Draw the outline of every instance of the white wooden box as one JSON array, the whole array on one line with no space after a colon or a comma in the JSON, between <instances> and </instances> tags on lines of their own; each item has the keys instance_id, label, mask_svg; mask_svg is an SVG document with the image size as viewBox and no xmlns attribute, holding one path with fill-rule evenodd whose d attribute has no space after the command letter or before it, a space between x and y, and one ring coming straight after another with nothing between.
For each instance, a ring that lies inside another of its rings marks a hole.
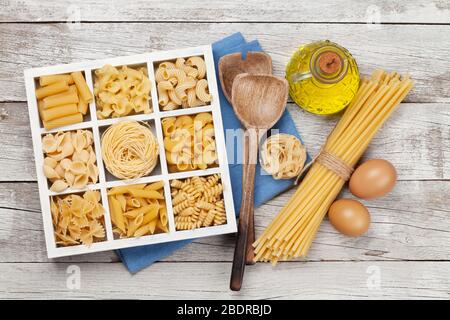
<instances>
[{"instance_id":1,"label":"white wooden box","mask_svg":"<svg viewBox=\"0 0 450 320\"><path fill-rule=\"evenodd\" d=\"M211 46L201 46L177 50L156 52L130 56L30 69L25 70L25 80L37 175L48 257L51 258L96 252L123 248L217 235L236 232L236 223L222 121L214 63ZM123 117L100 120L96 118L96 109L95 100L89 104L90 119L86 116L84 122L50 130L46 130L41 126L35 93L36 85L36 79L40 76L82 71L92 92L93 86L92 72L106 64L110 64L114 66L131 65L146 65L151 85L151 91L153 112L149 114L140 114ZM43 172L43 165L44 155L42 149L42 138L44 134L78 129L89 129L93 131L94 139L94 144L99 172L99 182L95 184L88 184L85 189L68 189L60 193L51 192ZM150 121L160 147L159 164L150 175L138 179L130 180L108 179L109 174L104 167L101 151L101 128L125 120ZM114 239L108 204L107 189L116 186L155 182L164 180L164 191L167 208L169 232L133 238ZM165 117L199 113L200 112L211 112L213 117L216 139L216 145L218 160L218 167L186 172L169 173L165 157L161 119ZM101 190L102 203L106 211L105 220L106 240L89 245L57 246L54 235L54 231L50 209L50 197L54 195L76 193L88 190ZM226 224L189 230L177 231L175 227L170 188L170 181L174 179L181 179L189 177L210 175L211 174L220 174L224 189L223 194L227 219ZM156 85L154 75L154 64L159 61L172 60L177 57L203 56L207 67L207 76L209 91L213 98L211 103L205 106L167 111L160 111L158 103Z\"/></svg>"}]
</instances>

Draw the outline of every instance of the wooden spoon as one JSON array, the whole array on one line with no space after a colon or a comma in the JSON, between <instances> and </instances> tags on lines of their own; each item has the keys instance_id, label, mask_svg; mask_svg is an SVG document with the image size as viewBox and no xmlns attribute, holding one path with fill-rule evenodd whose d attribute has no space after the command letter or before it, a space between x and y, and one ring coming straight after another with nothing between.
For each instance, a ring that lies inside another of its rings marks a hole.
<instances>
[{"instance_id":1,"label":"wooden spoon","mask_svg":"<svg viewBox=\"0 0 450 320\"><path fill-rule=\"evenodd\" d=\"M233 82L236 76L243 73L254 74L272 74L272 59L268 54L261 52L247 52L245 61L242 59L242 55L240 52L234 53L223 56L219 61L219 77L222 89L226 98L231 105L232 103L232 88Z\"/></svg>"},{"instance_id":2,"label":"wooden spoon","mask_svg":"<svg viewBox=\"0 0 450 320\"><path fill-rule=\"evenodd\" d=\"M270 55L260 52L248 52L244 61L242 58L242 54L239 52L223 56L219 61L219 77L222 89L227 100L232 104L232 88L233 82L237 75L244 73L253 74L272 74L273 65ZM252 244L255 240L254 223L254 213L250 211L249 215L248 246L247 244L246 264L249 265L254 264L254 252ZM249 151L248 138L244 137L243 160L245 163ZM243 178L246 173L243 169Z\"/></svg>"},{"instance_id":3,"label":"wooden spoon","mask_svg":"<svg viewBox=\"0 0 450 320\"><path fill-rule=\"evenodd\" d=\"M246 129L245 136L249 138L249 151L247 160L244 164L244 173L245 171L237 240L235 248L230 285L231 290L237 291L241 288L245 265L245 258L247 250L249 218L249 214L253 209L254 180L258 155L258 146L261 138L281 117L286 107L288 92L288 84L285 79L269 75L240 74L235 77L232 88L232 106L238 118Z\"/></svg>"}]
</instances>

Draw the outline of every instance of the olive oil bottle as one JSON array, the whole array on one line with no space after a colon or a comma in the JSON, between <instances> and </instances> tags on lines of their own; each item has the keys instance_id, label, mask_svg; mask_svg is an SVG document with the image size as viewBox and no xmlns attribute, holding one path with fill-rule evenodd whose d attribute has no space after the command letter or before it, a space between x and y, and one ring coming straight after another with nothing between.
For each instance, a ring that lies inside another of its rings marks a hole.
<instances>
[{"instance_id":1,"label":"olive oil bottle","mask_svg":"<svg viewBox=\"0 0 450 320\"><path fill-rule=\"evenodd\" d=\"M325 40L303 45L294 53L286 67L286 77L289 83L289 91L292 98L299 106L312 113L317 114L324 115L336 113L345 108L351 101L355 95L359 87L359 82L360 78L358 68L355 60L349 52L344 48L335 43Z\"/></svg>"}]
</instances>

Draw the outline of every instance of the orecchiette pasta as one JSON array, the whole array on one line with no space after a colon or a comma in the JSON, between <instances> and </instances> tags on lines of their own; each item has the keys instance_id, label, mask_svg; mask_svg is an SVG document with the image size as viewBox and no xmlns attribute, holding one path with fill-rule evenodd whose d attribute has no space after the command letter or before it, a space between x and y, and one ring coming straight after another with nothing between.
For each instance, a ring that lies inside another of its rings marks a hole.
<instances>
[{"instance_id":1,"label":"orecchiette pasta","mask_svg":"<svg viewBox=\"0 0 450 320\"><path fill-rule=\"evenodd\" d=\"M81 195L75 194L60 196L54 196L50 198L50 206L55 237L57 245L62 246L66 246L82 244L89 245L95 242L105 240L104 218L104 209L100 201L101 197L99 191L92 191L90 190Z\"/></svg>"},{"instance_id":2,"label":"orecchiette pasta","mask_svg":"<svg viewBox=\"0 0 450 320\"><path fill-rule=\"evenodd\" d=\"M151 104L149 101L151 98L150 93L151 87L146 67L142 67L138 69L134 69L130 67L124 66L117 68L110 65L106 65L95 71L94 88L94 93L96 97L97 117L101 119L126 116L132 113L143 113L147 114L152 112Z\"/></svg>"},{"instance_id":3,"label":"orecchiette pasta","mask_svg":"<svg viewBox=\"0 0 450 320\"><path fill-rule=\"evenodd\" d=\"M211 113L201 113L194 115L186 115L175 117L162 118L162 125L164 136L164 144L168 166L170 172L185 171L200 169L216 166L217 158L215 136L212 117Z\"/></svg>"},{"instance_id":4,"label":"orecchiette pasta","mask_svg":"<svg viewBox=\"0 0 450 320\"><path fill-rule=\"evenodd\" d=\"M208 91L208 83L206 79L206 65L202 57L194 56L186 59L182 58L176 59L175 63L169 61L161 62L155 72L155 79L157 83L158 98L158 102L163 111L173 110L181 107L185 108L201 106L211 101L212 98Z\"/></svg>"},{"instance_id":5,"label":"orecchiette pasta","mask_svg":"<svg viewBox=\"0 0 450 320\"><path fill-rule=\"evenodd\" d=\"M216 174L210 176L189 178L182 180L175 180L171 181L173 210L175 218L175 224L176 230L188 230L216 225L221 225L226 223L226 214L223 196L223 187L220 181L220 176Z\"/></svg>"},{"instance_id":6,"label":"orecchiette pasta","mask_svg":"<svg viewBox=\"0 0 450 320\"><path fill-rule=\"evenodd\" d=\"M306 151L299 139L292 135L286 134L275 134L266 139L261 148L260 157L261 165L265 171L272 175L276 179L287 179L297 177L300 173L304 165L306 158Z\"/></svg>"},{"instance_id":7,"label":"orecchiette pasta","mask_svg":"<svg viewBox=\"0 0 450 320\"><path fill-rule=\"evenodd\" d=\"M152 234L168 232L168 225L165 199L163 193L164 184L162 181L149 184L142 184L116 187L112 188L108 191L108 196L111 219L114 227L113 232L120 238L138 237Z\"/></svg>"},{"instance_id":8,"label":"orecchiette pasta","mask_svg":"<svg viewBox=\"0 0 450 320\"><path fill-rule=\"evenodd\" d=\"M96 156L93 147L93 136L91 130L78 130L76 131L58 132L54 134L47 134L42 139L42 143L43 151L45 155L43 167L44 175L49 179L52 184L50 190L56 192L61 192L70 187L77 189L84 189L88 183L97 183L98 179L98 169L96 165Z\"/></svg>"}]
</instances>

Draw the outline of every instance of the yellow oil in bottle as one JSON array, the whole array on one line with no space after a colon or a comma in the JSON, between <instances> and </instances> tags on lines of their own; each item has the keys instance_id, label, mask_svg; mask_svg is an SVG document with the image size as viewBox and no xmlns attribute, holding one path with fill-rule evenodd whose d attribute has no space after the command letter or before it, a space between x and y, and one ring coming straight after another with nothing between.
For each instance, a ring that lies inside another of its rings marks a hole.
<instances>
[{"instance_id":1,"label":"yellow oil in bottle","mask_svg":"<svg viewBox=\"0 0 450 320\"><path fill-rule=\"evenodd\" d=\"M294 53L286 67L286 78L289 83L289 91L292 98L299 106L312 113L323 115L331 114L339 112L347 106L353 98L358 90L360 77L356 61L346 49L332 42L327 40L310 43L302 46Z\"/></svg>"}]
</instances>

